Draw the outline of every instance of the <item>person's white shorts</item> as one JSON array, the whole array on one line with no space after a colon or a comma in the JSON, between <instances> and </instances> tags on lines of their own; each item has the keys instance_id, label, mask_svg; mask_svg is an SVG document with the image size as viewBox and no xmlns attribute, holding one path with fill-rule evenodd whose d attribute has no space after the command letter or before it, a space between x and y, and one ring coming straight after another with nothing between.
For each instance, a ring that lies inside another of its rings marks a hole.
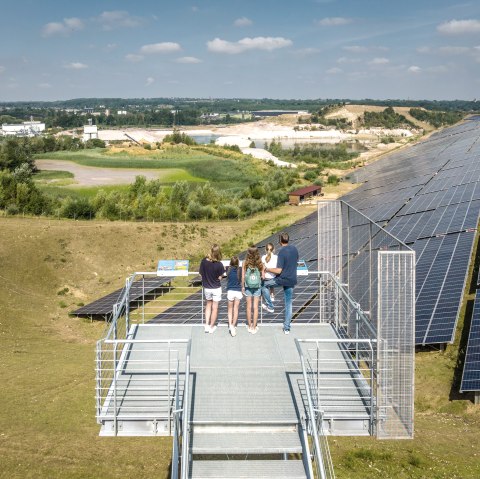
<instances>
[{"instance_id":1,"label":"person's white shorts","mask_svg":"<svg viewBox=\"0 0 480 479\"><path fill-rule=\"evenodd\" d=\"M227 297L228 301L241 300L243 296L241 291L229 290L227 292Z\"/></svg>"},{"instance_id":2,"label":"person's white shorts","mask_svg":"<svg viewBox=\"0 0 480 479\"><path fill-rule=\"evenodd\" d=\"M205 288L204 291L205 299L208 300L212 300L216 302L222 301L221 300L222 291L221 287L219 288L213 288L215 289Z\"/></svg>"}]
</instances>

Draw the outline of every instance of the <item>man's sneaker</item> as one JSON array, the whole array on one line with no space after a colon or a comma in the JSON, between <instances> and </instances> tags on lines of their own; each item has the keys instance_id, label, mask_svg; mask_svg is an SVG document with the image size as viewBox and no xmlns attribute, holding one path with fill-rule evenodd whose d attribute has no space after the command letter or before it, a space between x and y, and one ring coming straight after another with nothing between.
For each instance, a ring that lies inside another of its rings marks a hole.
<instances>
[{"instance_id":1,"label":"man's sneaker","mask_svg":"<svg viewBox=\"0 0 480 479\"><path fill-rule=\"evenodd\" d=\"M283 331L285 335L289 335L290 333L290 331L285 329L283 329Z\"/></svg>"},{"instance_id":2,"label":"man's sneaker","mask_svg":"<svg viewBox=\"0 0 480 479\"><path fill-rule=\"evenodd\" d=\"M265 304L262 304L262 309L263 309L270 313L274 313L274 309L270 308Z\"/></svg>"},{"instance_id":3,"label":"man's sneaker","mask_svg":"<svg viewBox=\"0 0 480 479\"><path fill-rule=\"evenodd\" d=\"M236 327L232 327L230 331L233 338L234 337L236 336Z\"/></svg>"},{"instance_id":4,"label":"man's sneaker","mask_svg":"<svg viewBox=\"0 0 480 479\"><path fill-rule=\"evenodd\" d=\"M208 331L210 334L214 332L217 328L216 324L215 326L209 328L211 329Z\"/></svg>"}]
</instances>

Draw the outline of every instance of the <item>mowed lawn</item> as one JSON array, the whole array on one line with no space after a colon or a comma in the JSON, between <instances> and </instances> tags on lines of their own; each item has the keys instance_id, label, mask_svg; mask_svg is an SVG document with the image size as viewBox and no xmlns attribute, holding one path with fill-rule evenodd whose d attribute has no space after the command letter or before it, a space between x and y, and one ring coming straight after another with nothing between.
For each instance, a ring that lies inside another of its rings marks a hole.
<instances>
[{"instance_id":1,"label":"mowed lawn","mask_svg":"<svg viewBox=\"0 0 480 479\"><path fill-rule=\"evenodd\" d=\"M66 160L74 162L80 165L102 168L122 168L172 170L164 182L187 181L210 181L217 187L223 189L243 188L263 176L268 167L262 161L244 157L239 153L227 152L223 157L219 151L218 155L210 154L194 147L173 147L151 151L136 147L125 149L99 149L75 151L64 151L44 153L36 155L35 159Z\"/></svg>"}]
</instances>

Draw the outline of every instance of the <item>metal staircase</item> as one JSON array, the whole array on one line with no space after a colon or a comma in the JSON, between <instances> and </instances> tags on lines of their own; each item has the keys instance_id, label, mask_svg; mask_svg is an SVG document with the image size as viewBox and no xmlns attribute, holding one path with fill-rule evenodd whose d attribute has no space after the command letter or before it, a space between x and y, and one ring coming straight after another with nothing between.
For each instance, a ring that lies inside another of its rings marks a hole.
<instances>
[{"instance_id":1,"label":"metal staircase","mask_svg":"<svg viewBox=\"0 0 480 479\"><path fill-rule=\"evenodd\" d=\"M204 367L197 364L194 368L196 376L195 388L192 392L191 427L189 478L195 478L307 478L308 458L303 431L296 409L294 400L281 358L271 354L259 362L258 367L250 359L258 355L254 344L248 345L254 338L260 348L267 340L266 354L275 341L270 341L273 330L269 327L257 338L252 336L243 328L239 330L236 339L222 337L223 342L237 341L244 349L244 354L226 366L221 363ZM211 343L207 349L202 348L203 362L208 364L220 345L219 338L210 338L203 333L199 340ZM192 359L196 357L196 348L199 344L193 341ZM227 333L223 328L218 332L223 336Z\"/></svg>"}]
</instances>

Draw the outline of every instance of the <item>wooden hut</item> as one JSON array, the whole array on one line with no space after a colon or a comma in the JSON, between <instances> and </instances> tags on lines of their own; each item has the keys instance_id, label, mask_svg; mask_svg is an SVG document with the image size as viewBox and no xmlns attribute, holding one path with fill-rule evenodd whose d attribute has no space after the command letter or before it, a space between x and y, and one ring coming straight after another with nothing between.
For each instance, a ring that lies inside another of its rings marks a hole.
<instances>
[{"instance_id":1,"label":"wooden hut","mask_svg":"<svg viewBox=\"0 0 480 479\"><path fill-rule=\"evenodd\" d=\"M289 193L289 204L298 205L304 201L313 197L321 194L321 186L311 185L312 186L305 187Z\"/></svg>"}]
</instances>

